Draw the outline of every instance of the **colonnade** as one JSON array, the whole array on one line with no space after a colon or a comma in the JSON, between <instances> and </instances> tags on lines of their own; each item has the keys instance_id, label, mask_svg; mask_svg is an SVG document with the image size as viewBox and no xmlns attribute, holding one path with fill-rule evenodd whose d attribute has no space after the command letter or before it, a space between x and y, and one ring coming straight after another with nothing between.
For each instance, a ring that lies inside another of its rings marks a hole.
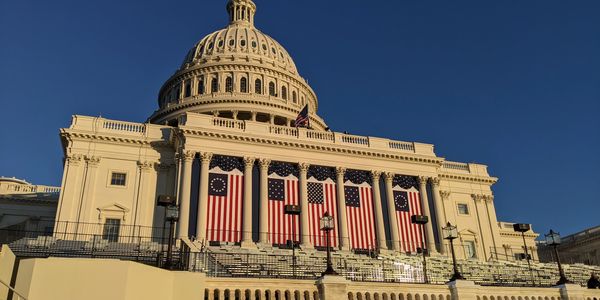
<instances>
[{"instance_id":1,"label":"colonnade","mask_svg":"<svg viewBox=\"0 0 600 300\"><path fill-rule=\"evenodd\" d=\"M396 215L393 193L393 179L397 175L391 172L370 171L372 176L372 193L376 235L379 249L384 250L400 251L400 233L395 221ZM252 188L244 188L242 229L243 231L241 243L243 247L254 245L252 238L252 232L259 232L259 243L268 245L268 174L271 159L264 158L244 157L244 187L253 187L253 168L257 161L259 169L259 221L258 228L253 228ZM192 151L185 151L180 156L179 202L180 210L178 233L179 238L188 237L191 207L192 165L197 153ZM442 200L440 195L438 178L418 177L422 212L429 220L424 229L428 248L431 253L437 253L433 227L433 220L428 200L427 185L429 181L433 186L433 201L437 218L437 224L445 224ZM214 154L206 152L200 152L200 177L198 206L196 228L196 239L202 241L206 240L207 221L206 214L208 199L208 177L210 162ZM351 250L346 213L346 205L344 187L344 178L346 167L335 167L337 196L339 243L340 249ZM310 165L306 163L298 163L299 177L299 201L302 212L308 212L307 176ZM309 231L309 221L308 213L302 213L300 218L301 230L301 247L306 248L312 248L310 240L306 235ZM384 213L388 214L391 226L390 230L392 243L389 248L386 242L385 231ZM385 183L387 207L388 211L384 212L382 204L382 197L379 183L382 175ZM438 251L443 252L443 246Z\"/></svg>"}]
</instances>

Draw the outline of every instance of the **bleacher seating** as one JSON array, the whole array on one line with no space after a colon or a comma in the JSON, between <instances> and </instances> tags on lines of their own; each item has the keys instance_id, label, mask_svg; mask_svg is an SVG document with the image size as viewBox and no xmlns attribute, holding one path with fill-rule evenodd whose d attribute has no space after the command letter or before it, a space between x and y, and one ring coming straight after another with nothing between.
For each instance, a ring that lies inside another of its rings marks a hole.
<instances>
[{"instance_id":1,"label":"bleacher seating","mask_svg":"<svg viewBox=\"0 0 600 300\"><path fill-rule=\"evenodd\" d=\"M198 254L196 263L197 271L207 272L211 276L279 278L298 278L313 279L319 277L326 267L326 252L312 249L297 249L295 268L291 250L267 246L260 246L254 249L249 249L228 245L221 246L208 246L204 252ZM395 282L410 282L417 283L424 282L422 256L383 252L374 258L368 256L347 251L334 251L332 255L332 262L335 270L349 280L360 281ZM556 264L531 262L531 271L525 261L510 261L492 260L488 261L472 260L458 260L459 270L465 278L481 285L542 286L554 286L559 277ZM440 284L447 282L452 275L452 260L444 256L432 256L427 258L427 277L429 283ZM577 264L563 266L566 276L575 283L584 285L592 272L600 273L600 267Z\"/></svg>"}]
</instances>

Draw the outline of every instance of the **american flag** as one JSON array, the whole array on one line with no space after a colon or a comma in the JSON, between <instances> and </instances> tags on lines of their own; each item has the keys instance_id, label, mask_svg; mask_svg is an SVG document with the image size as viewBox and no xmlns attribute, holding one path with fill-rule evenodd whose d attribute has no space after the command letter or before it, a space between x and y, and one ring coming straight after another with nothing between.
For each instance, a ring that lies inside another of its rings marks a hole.
<instances>
[{"instance_id":1,"label":"american flag","mask_svg":"<svg viewBox=\"0 0 600 300\"><path fill-rule=\"evenodd\" d=\"M297 117L295 121L295 127L309 127L309 118L308 103L302 110Z\"/></svg>"},{"instance_id":2,"label":"american flag","mask_svg":"<svg viewBox=\"0 0 600 300\"><path fill-rule=\"evenodd\" d=\"M352 185L346 184L344 188L345 192L346 208L346 212L348 224L348 229L350 237L350 243L353 249L360 249L365 250L374 249L376 245L375 240L373 211L372 188L364 184L362 185Z\"/></svg>"},{"instance_id":3,"label":"american flag","mask_svg":"<svg viewBox=\"0 0 600 300\"><path fill-rule=\"evenodd\" d=\"M236 169L229 172L225 172L217 168L209 173L208 207L207 212L207 238L209 241L232 242L240 242L241 238L242 218L243 188L243 175L240 171Z\"/></svg>"},{"instance_id":4,"label":"american flag","mask_svg":"<svg viewBox=\"0 0 600 300\"><path fill-rule=\"evenodd\" d=\"M416 252L418 248L422 248L423 244L422 243L423 234L421 225L411 223L411 216L416 215L422 215L419 192L412 189L410 190L395 190L393 191L397 225L399 229L401 249L405 252Z\"/></svg>"},{"instance_id":5,"label":"american flag","mask_svg":"<svg viewBox=\"0 0 600 300\"><path fill-rule=\"evenodd\" d=\"M269 238L272 244L277 245L282 245L286 244L288 240L293 240L296 242L300 241L299 229L300 231L299 216L287 215L284 212L285 205L298 205L298 179L290 174L288 177L283 178L269 177L268 182L268 192L269 206L268 210L269 222Z\"/></svg>"},{"instance_id":6,"label":"american flag","mask_svg":"<svg viewBox=\"0 0 600 300\"><path fill-rule=\"evenodd\" d=\"M313 245L317 247L327 247L326 235L320 228L320 220L327 211L333 218L334 224L338 224L337 210L336 205L336 185L330 178L325 181L318 181L314 178L310 178L307 184L308 196L309 230L310 240ZM336 225L330 235L330 247L337 247L338 243L337 238L338 229Z\"/></svg>"}]
</instances>

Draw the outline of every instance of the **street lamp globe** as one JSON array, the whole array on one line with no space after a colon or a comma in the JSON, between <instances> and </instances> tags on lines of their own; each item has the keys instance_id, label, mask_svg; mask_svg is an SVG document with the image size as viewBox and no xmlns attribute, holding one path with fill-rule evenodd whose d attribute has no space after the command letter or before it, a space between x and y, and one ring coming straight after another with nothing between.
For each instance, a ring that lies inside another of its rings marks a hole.
<instances>
[{"instance_id":1,"label":"street lamp globe","mask_svg":"<svg viewBox=\"0 0 600 300\"><path fill-rule=\"evenodd\" d=\"M552 246L557 246L561 244L561 238L559 233L555 232L551 229L549 233L544 235L546 236L545 237L547 245Z\"/></svg>"},{"instance_id":2,"label":"street lamp globe","mask_svg":"<svg viewBox=\"0 0 600 300\"><path fill-rule=\"evenodd\" d=\"M458 238L458 233L457 226L452 225L450 222L448 222L446 227L444 227L442 228L444 235L444 239L453 240Z\"/></svg>"}]
</instances>

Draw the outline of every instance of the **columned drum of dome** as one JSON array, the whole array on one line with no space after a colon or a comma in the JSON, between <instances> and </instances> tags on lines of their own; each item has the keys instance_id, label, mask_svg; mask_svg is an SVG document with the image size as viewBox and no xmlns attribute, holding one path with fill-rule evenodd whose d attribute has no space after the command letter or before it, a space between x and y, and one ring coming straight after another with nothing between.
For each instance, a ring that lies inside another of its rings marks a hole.
<instances>
[{"instance_id":1,"label":"columned drum of dome","mask_svg":"<svg viewBox=\"0 0 600 300\"><path fill-rule=\"evenodd\" d=\"M178 71L161 88L158 99L159 107L148 120L152 123L174 125L178 124L178 118L187 112L193 112L243 120L255 120L283 126L291 126L296 117L305 105L309 105L311 129L323 131L328 125L317 115L318 103L317 96L305 79L300 76L293 60L287 51L275 40L254 27L254 16L256 12L256 5L250 0L231 0L226 4L229 17L229 25L225 28L207 35L189 51ZM255 83L250 89L247 83ZM290 92L294 97L287 97Z\"/></svg>"}]
</instances>

